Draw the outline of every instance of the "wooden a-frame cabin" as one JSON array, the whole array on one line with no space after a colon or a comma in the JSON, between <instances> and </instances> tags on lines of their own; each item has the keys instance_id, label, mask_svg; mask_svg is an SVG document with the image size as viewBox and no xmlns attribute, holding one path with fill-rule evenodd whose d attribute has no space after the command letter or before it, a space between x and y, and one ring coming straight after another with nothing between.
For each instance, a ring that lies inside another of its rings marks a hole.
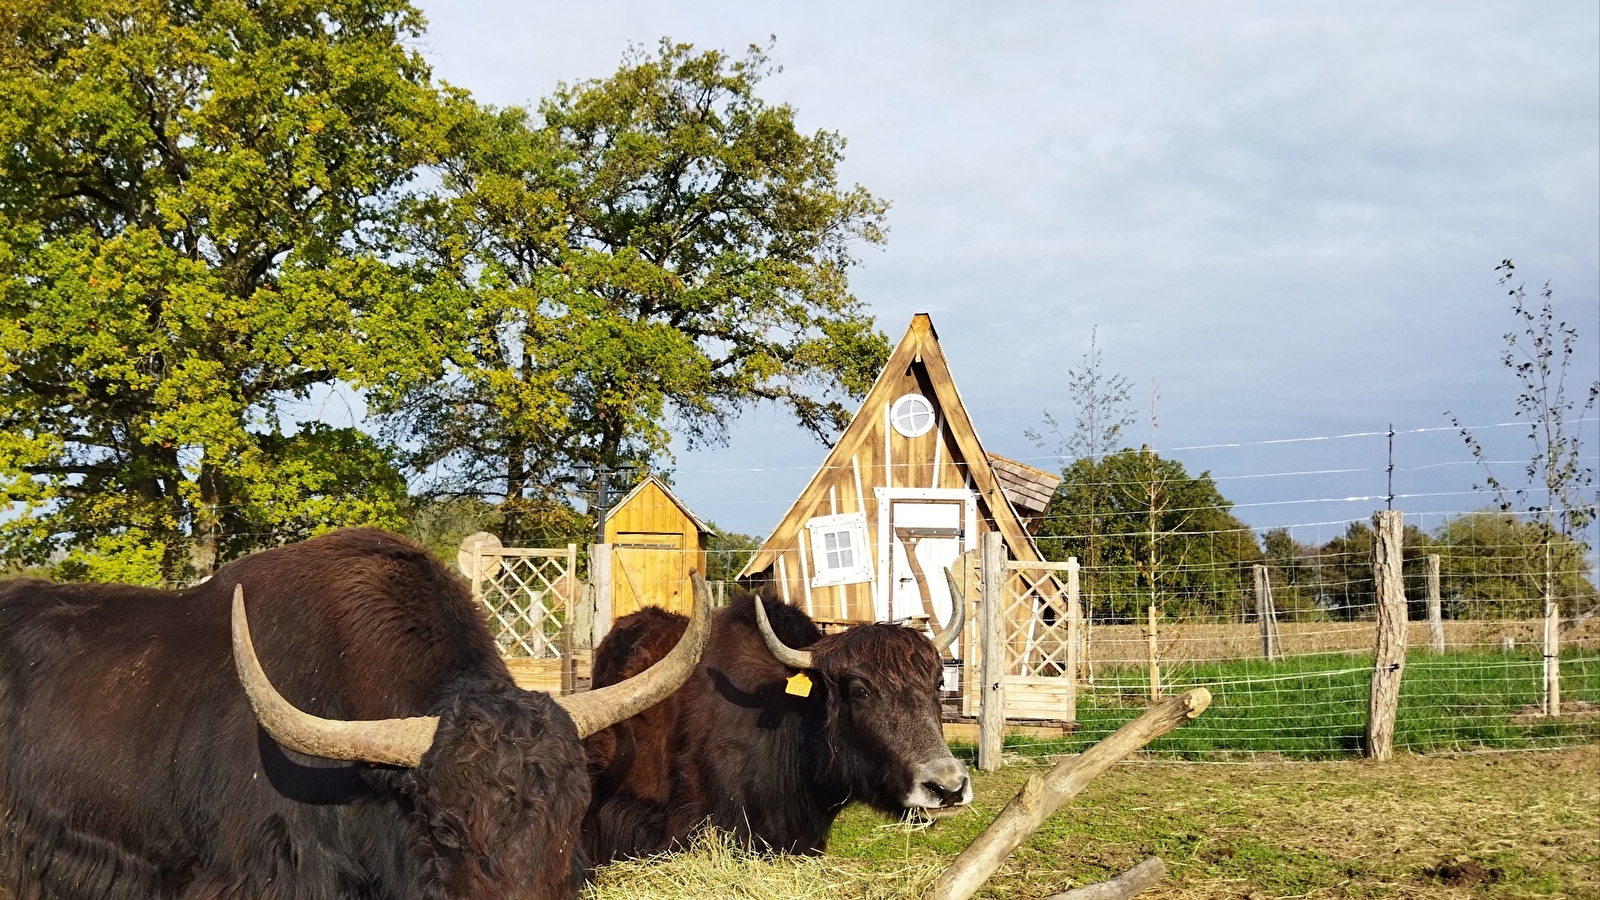
<instances>
[{"instance_id":1,"label":"wooden a-frame cabin","mask_svg":"<svg viewBox=\"0 0 1600 900\"><path fill-rule=\"evenodd\" d=\"M1047 472L985 452L959 396L929 316L918 313L855 416L798 498L738 577L748 585L772 584L782 596L824 623L917 621L927 615L915 573L923 572L934 608L930 630L950 619L950 592L941 571L961 554L977 548L980 533L998 530L1012 560L1039 562L1042 558L1031 534L1060 479ZM961 642L975 639L972 611Z\"/></svg>"}]
</instances>

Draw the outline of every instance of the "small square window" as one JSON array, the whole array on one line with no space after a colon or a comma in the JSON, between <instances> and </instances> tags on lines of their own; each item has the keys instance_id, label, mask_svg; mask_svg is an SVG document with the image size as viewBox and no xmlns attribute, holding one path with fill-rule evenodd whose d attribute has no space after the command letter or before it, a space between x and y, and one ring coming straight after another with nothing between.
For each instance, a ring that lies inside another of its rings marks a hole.
<instances>
[{"instance_id":1,"label":"small square window","mask_svg":"<svg viewBox=\"0 0 1600 900\"><path fill-rule=\"evenodd\" d=\"M814 570L813 587L866 582L872 580L872 570L867 548L866 520L863 512L812 518L807 524Z\"/></svg>"}]
</instances>

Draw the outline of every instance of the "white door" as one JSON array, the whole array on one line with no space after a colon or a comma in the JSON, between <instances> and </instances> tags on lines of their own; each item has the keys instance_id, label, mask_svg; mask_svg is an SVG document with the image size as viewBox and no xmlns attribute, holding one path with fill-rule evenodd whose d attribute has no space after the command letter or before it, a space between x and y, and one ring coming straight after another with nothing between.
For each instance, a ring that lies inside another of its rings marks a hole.
<instances>
[{"instance_id":1,"label":"white door","mask_svg":"<svg viewBox=\"0 0 1600 900\"><path fill-rule=\"evenodd\" d=\"M927 497L933 490L880 490L880 539L882 574L886 590L879 592L880 601L877 618L881 621L903 621L913 616L926 616L923 598L908 553L913 553L926 583L935 618L928 623L930 636L950 622L953 610L944 571L967 548L968 536L973 533L975 506L970 492L944 489L936 493L949 496ZM960 658L959 640L949 651L952 656ZM923 496L894 496L903 493Z\"/></svg>"}]
</instances>

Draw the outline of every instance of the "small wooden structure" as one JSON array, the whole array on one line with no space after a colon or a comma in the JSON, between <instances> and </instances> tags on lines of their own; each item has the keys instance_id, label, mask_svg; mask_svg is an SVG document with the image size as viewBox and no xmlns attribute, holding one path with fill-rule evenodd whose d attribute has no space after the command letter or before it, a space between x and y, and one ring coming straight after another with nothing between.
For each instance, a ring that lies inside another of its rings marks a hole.
<instances>
[{"instance_id":1,"label":"small wooden structure","mask_svg":"<svg viewBox=\"0 0 1600 900\"><path fill-rule=\"evenodd\" d=\"M608 511L605 526L605 543L610 546L610 617L612 621L650 604L688 616L692 607L688 578L691 569L704 573L710 528L680 501L661 478L652 473L643 477L637 485Z\"/></svg>"},{"instance_id":2,"label":"small wooden structure","mask_svg":"<svg viewBox=\"0 0 1600 900\"><path fill-rule=\"evenodd\" d=\"M1044 561L1031 535L1059 480L1047 472L986 453L961 400L929 316L918 313L854 418L796 501L740 574L739 581L751 586L771 584L781 596L823 623L903 622L936 630L951 617L951 596L941 571L977 546L981 533L999 532L1008 559L1026 562ZM1041 674L1031 660L1062 654L1059 647L1046 647L1037 640L1042 626L1065 620L1065 607L1055 608L1062 592L1053 571L1022 571L1006 609L1007 674L1024 677ZM976 609L968 608L967 627L950 652L964 661L965 686L975 684ZM976 584L963 589L969 603L979 595ZM975 693L964 688L965 706L975 705Z\"/></svg>"}]
</instances>

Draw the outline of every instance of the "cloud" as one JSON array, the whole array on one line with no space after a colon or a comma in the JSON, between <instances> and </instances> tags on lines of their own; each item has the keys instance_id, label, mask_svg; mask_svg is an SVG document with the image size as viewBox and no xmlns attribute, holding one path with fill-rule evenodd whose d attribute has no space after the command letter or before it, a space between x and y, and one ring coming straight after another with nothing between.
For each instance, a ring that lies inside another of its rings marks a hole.
<instances>
[{"instance_id":1,"label":"cloud","mask_svg":"<svg viewBox=\"0 0 1600 900\"><path fill-rule=\"evenodd\" d=\"M1028 455L1022 432L1044 408L1067 409L1059 372L1085 350L1089 327L1098 323L1108 364L1142 383L1161 382L1161 443L1177 446L1442 424L1445 408L1482 422L1509 419L1513 391L1497 361L1500 334L1512 325L1492 267L1510 255L1532 284L1553 281L1561 307L1585 335L1580 371L1596 372L1600 329L1600 14L1594 4L1067 4L986 8L968 4L424 3L431 27L427 51L441 76L499 104L533 102L559 81L605 76L630 42L649 45L662 35L735 51L776 34L774 60L785 68L762 93L796 108L802 127L838 130L849 140L844 175L894 202L888 248L867 251L852 283L896 338L914 310L931 310L974 418L994 451ZM712 519L747 530L763 530L800 487L821 450L765 413L740 426L730 449L681 458L683 495ZM1295 461L1244 448L1193 462L1247 473ZM727 467L793 467L798 475L751 477L743 506L723 498ZM1253 497L1316 495L1320 484L1294 481L1238 489ZM1470 486L1470 466L1410 476L1418 486ZM1459 445L1413 445L1444 463Z\"/></svg>"}]
</instances>

